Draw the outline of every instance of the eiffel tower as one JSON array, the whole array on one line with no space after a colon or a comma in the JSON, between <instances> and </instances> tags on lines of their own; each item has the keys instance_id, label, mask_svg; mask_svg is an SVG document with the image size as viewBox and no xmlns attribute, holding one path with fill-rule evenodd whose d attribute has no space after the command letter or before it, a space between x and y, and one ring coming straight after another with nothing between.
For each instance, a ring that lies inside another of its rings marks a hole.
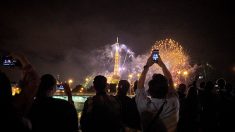
<instances>
[{"instance_id":1,"label":"eiffel tower","mask_svg":"<svg viewBox=\"0 0 235 132\"><path fill-rule=\"evenodd\" d=\"M115 61L114 65L114 69L112 77L111 83L115 84L119 84L118 83L120 79L120 60L119 49L119 45L118 38L117 36L117 40L115 44L115 53L114 60L115 58L114 62Z\"/></svg>"}]
</instances>

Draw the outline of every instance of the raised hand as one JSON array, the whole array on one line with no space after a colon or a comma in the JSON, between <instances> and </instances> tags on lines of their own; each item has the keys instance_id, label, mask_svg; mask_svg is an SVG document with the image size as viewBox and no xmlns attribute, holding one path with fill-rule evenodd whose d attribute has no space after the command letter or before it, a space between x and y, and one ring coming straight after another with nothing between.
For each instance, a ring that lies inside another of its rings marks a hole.
<instances>
[{"instance_id":1,"label":"raised hand","mask_svg":"<svg viewBox=\"0 0 235 132\"><path fill-rule=\"evenodd\" d=\"M165 67L165 65L162 60L160 54L158 60L157 64L161 67Z\"/></svg>"},{"instance_id":2,"label":"raised hand","mask_svg":"<svg viewBox=\"0 0 235 132\"><path fill-rule=\"evenodd\" d=\"M26 57L21 53L11 53L10 56L11 56L17 60L20 61L20 62L22 66L22 68L28 65L29 63L30 65L30 63Z\"/></svg>"},{"instance_id":3,"label":"raised hand","mask_svg":"<svg viewBox=\"0 0 235 132\"><path fill-rule=\"evenodd\" d=\"M152 58L152 54L148 59L146 65L148 68L152 66L154 63L153 59Z\"/></svg>"},{"instance_id":4,"label":"raised hand","mask_svg":"<svg viewBox=\"0 0 235 132\"><path fill-rule=\"evenodd\" d=\"M68 97L68 102L69 102L74 105L74 103L72 99L72 94L69 84L65 83L63 83L64 89L65 92Z\"/></svg>"}]
</instances>

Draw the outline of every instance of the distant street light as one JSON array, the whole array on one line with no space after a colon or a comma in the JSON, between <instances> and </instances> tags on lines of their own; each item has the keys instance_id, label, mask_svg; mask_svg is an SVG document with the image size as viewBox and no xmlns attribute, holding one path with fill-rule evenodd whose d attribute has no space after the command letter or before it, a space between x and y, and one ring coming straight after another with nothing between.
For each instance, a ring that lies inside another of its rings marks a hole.
<instances>
[{"instance_id":1,"label":"distant street light","mask_svg":"<svg viewBox=\"0 0 235 132\"><path fill-rule=\"evenodd\" d=\"M137 74L138 80L140 77L140 73Z\"/></svg>"},{"instance_id":2,"label":"distant street light","mask_svg":"<svg viewBox=\"0 0 235 132\"><path fill-rule=\"evenodd\" d=\"M69 84L73 83L73 81L74 80L70 79L68 81Z\"/></svg>"},{"instance_id":3,"label":"distant street light","mask_svg":"<svg viewBox=\"0 0 235 132\"><path fill-rule=\"evenodd\" d=\"M70 78L68 81L70 89L71 89L71 85L73 82L72 78L71 80Z\"/></svg>"},{"instance_id":4,"label":"distant street light","mask_svg":"<svg viewBox=\"0 0 235 132\"><path fill-rule=\"evenodd\" d=\"M131 74L128 75L129 79L132 79L133 75Z\"/></svg>"},{"instance_id":5,"label":"distant street light","mask_svg":"<svg viewBox=\"0 0 235 132\"><path fill-rule=\"evenodd\" d=\"M185 82L186 84L188 73L187 71L184 71L183 74Z\"/></svg>"}]
</instances>

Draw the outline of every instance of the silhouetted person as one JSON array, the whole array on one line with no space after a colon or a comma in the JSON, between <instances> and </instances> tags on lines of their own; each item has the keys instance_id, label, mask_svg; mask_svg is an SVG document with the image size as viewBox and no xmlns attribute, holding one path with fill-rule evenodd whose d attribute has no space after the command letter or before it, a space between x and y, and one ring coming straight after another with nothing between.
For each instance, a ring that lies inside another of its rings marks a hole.
<instances>
[{"instance_id":1,"label":"silhouetted person","mask_svg":"<svg viewBox=\"0 0 235 132\"><path fill-rule=\"evenodd\" d=\"M214 90L214 84L210 81L208 81L205 86L204 91L202 95L200 101L201 99L201 105L202 109L201 114L201 124L203 132L207 132L216 131L218 129L217 122L217 116L218 108L217 99L215 93L213 92Z\"/></svg>"},{"instance_id":2,"label":"silhouetted person","mask_svg":"<svg viewBox=\"0 0 235 132\"><path fill-rule=\"evenodd\" d=\"M26 117L33 101L33 98L38 88L39 79L36 72L31 65L28 60L24 55L15 53L10 54L10 57L11 56L18 61L19 61L20 65L16 66L16 67L22 71L22 79L20 80L21 84L20 89L21 87L21 91L20 94L13 96L12 95L11 85L10 81L6 75L5 74L5 73L0 72L0 125L0 130L8 132L21 131L23 132L28 131L31 129L31 124L29 120Z\"/></svg>"},{"instance_id":3,"label":"silhouetted person","mask_svg":"<svg viewBox=\"0 0 235 132\"><path fill-rule=\"evenodd\" d=\"M186 109L184 109L186 97L186 85L182 83L182 85L181 83L177 89L177 91L179 99L180 106L179 113L179 120L178 125L177 127L178 131L183 131L181 130L185 127L184 124L184 119L182 117L184 113L184 110Z\"/></svg>"},{"instance_id":4,"label":"silhouetted person","mask_svg":"<svg viewBox=\"0 0 235 132\"><path fill-rule=\"evenodd\" d=\"M11 85L10 81L4 73L0 72L0 108L1 106L0 113L0 127L1 131L11 132L16 131L28 131L30 130L26 124L24 122L24 118L19 114L17 110L14 106L13 98L12 96Z\"/></svg>"},{"instance_id":5,"label":"silhouetted person","mask_svg":"<svg viewBox=\"0 0 235 132\"><path fill-rule=\"evenodd\" d=\"M116 99L112 96L107 95L106 93L107 79L103 76L99 75L94 78L93 84L96 91L96 95L87 99L84 104L84 106L80 122L82 131L85 132L120 132L121 128L121 109L120 105Z\"/></svg>"},{"instance_id":6,"label":"silhouetted person","mask_svg":"<svg viewBox=\"0 0 235 132\"><path fill-rule=\"evenodd\" d=\"M186 95L186 85L184 84L180 84L177 90L177 91L179 98L180 104L181 102L182 101L185 99Z\"/></svg>"},{"instance_id":7,"label":"silhouetted person","mask_svg":"<svg viewBox=\"0 0 235 132\"><path fill-rule=\"evenodd\" d=\"M126 80L120 80L118 84L118 89L117 93L116 98L119 102L121 104L122 112L122 120L123 130L127 132L132 131L134 130L132 129L136 129L136 123L139 123L137 122L136 121L136 117L138 117L138 111L134 102L131 98L127 96L127 94L130 88L130 85L128 81Z\"/></svg>"},{"instance_id":8,"label":"silhouetted person","mask_svg":"<svg viewBox=\"0 0 235 132\"><path fill-rule=\"evenodd\" d=\"M181 128L177 130L180 132L198 132L199 128L199 119L200 115L199 113L201 109L200 108L200 104L197 92L198 88L197 89L196 84L198 79L197 76L194 82L190 85L184 104L182 104L183 106L181 108L181 115L179 124L178 128Z\"/></svg>"},{"instance_id":9,"label":"silhouetted person","mask_svg":"<svg viewBox=\"0 0 235 132\"><path fill-rule=\"evenodd\" d=\"M134 104L134 110L132 111L133 113L133 118L134 124L133 128L136 129L136 132L140 132L141 130L141 123L140 116L138 110L137 105L135 101L135 97L136 97L135 95L133 98L132 96L132 101ZM136 93L138 81L137 80L134 82L133 91L134 89L134 93Z\"/></svg>"},{"instance_id":10,"label":"silhouetted person","mask_svg":"<svg viewBox=\"0 0 235 132\"><path fill-rule=\"evenodd\" d=\"M218 94L224 94L225 90L226 81L222 78L221 78L217 80L216 83L218 86L217 85L218 90Z\"/></svg>"},{"instance_id":11,"label":"silhouetted person","mask_svg":"<svg viewBox=\"0 0 235 132\"><path fill-rule=\"evenodd\" d=\"M219 88L218 98L219 102L219 123L220 131L223 131L230 132L234 131L234 125L235 112L234 114L235 108L235 103L233 99L231 93L231 89L233 88L229 88L229 87L224 79L218 79L216 82ZM226 86L227 84L227 88Z\"/></svg>"},{"instance_id":12,"label":"silhouetted person","mask_svg":"<svg viewBox=\"0 0 235 132\"><path fill-rule=\"evenodd\" d=\"M178 114L179 110L179 103L176 91L174 89L173 82L171 74L165 65L162 61L160 55L157 64L161 67L163 72L165 76L164 76L160 74L154 74L148 84L149 87L148 92L151 97L149 99L148 95L145 90L144 86L146 75L149 69L154 63L151 56L148 60L146 65L145 65L139 80L136 92L136 101L141 118L142 122L143 130L145 132L153 132L157 131L162 132L174 132L176 129L179 116Z\"/></svg>"},{"instance_id":13,"label":"silhouetted person","mask_svg":"<svg viewBox=\"0 0 235 132\"><path fill-rule=\"evenodd\" d=\"M78 131L78 120L77 113L75 108L72 104L67 101L60 99L56 99L52 97L55 91L56 84L56 80L53 76L49 74L46 74L41 77L41 80L36 98L34 101L29 117L30 117L32 124L32 130L37 132L50 131L70 132L74 132Z\"/></svg>"}]
</instances>

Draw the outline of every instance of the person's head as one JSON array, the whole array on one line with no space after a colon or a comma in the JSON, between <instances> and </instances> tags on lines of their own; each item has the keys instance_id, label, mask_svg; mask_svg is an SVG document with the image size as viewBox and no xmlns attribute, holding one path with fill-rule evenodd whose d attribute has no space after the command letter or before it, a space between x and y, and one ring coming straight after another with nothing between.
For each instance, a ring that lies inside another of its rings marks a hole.
<instances>
[{"instance_id":1,"label":"person's head","mask_svg":"<svg viewBox=\"0 0 235 132\"><path fill-rule=\"evenodd\" d=\"M214 85L212 81L208 81L205 86L205 91L211 92L214 88Z\"/></svg>"},{"instance_id":2,"label":"person's head","mask_svg":"<svg viewBox=\"0 0 235 132\"><path fill-rule=\"evenodd\" d=\"M168 81L166 77L160 74L155 74L152 76L152 80L150 80L148 84L149 86L149 87L148 91L151 97L155 98L159 98L161 99L166 97L168 90Z\"/></svg>"},{"instance_id":3,"label":"person's head","mask_svg":"<svg viewBox=\"0 0 235 132\"><path fill-rule=\"evenodd\" d=\"M225 88L226 82L223 78L221 78L217 80L216 83L220 89L221 89Z\"/></svg>"},{"instance_id":4,"label":"person's head","mask_svg":"<svg viewBox=\"0 0 235 132\"><path fill-rule=\"evenodd\" d=\"M226 83L226 84L225 88L227 93L231 93L233 89L233 87L231 83Z\"/></svg>"},{"instance_id":5,"label":"person's head","mask_svg":"<svg viewBox=\"0 0 235 132\"><path fill-rule=\"evenodd\" d=\"M185 94L186 89L186 85L182 83L180 85L179 83L178 91L179 93L184 94Z\"/></svg>"},{"instance_id":6,"label":"person's head","mask_svg":"<svg viewBox=\"0 0 235 132\"><path fill-rule=\"evenodd\" d=\"M200 88L203 89L205 88L206 83L204 81L200 83Z\"/></svg>"},{"instance_id":7,"label":"person's head","mask_svg":"<svg viewBox=\"0 0 235 132\"><path fill-rule=\"evenodd\" d=\"M103 75L99 75L95 77L93 83L94 87L96 91L96 93L105 93L106 88L107 84L107 80L106 77L102 76Z\"/></svg>"},{"instance_id":8,"label":"person's head","mask_svg":"<svg viewBox=\"0 0 235 132\"><path fill-rule=\"evenodd\" d=\"M193 86L191 86L188 91L187 96L188 99L196 100L197 98L197 88Z\"/></svg>"},{"instance_id":9,"label":"person's head","mask_svg":"<svg viewBox=\"0 0 235 132\"><path fill-rule=\"evenodd\" d=\"M126 80L120 80L118 84L118 95L123 95L123 96L127 95L127 93L130 87L130 83Z\"/></svg>"},{"instance_id":10,"label":"person's head","mask_svg":"<svg viewBox=\"0 0 235 132\"><path fill-rule=\"evenodd\" d=\"M5 73L0 72L0 102L5 102L5 103L9 102L12 98L11 84L9 79L5 74Z\"/></svg>"},{"instance_id":11,"label":"person's head","mask_svg":"<svg viewBox=\"0 0 235 132\"><path fill-rule=\"evenodd\" d=\"M56 80L51 74L46 74L42 76L40 82L38 91L37 96L37 97L52 96L53 93L55 92Z\"/></svg>"}]
</instances>

